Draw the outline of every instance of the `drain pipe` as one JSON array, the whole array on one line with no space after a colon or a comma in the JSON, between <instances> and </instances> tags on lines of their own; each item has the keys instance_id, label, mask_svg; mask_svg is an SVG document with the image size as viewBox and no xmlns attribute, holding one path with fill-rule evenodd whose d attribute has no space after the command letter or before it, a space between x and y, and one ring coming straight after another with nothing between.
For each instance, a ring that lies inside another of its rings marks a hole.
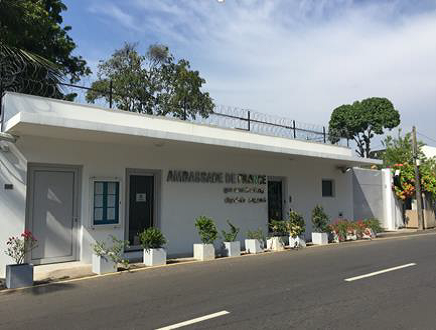
<instances>
[{"instance_id":1,"label":"drain pipe","mask_svg":"<svg viewBox=\"0 0 436 330\"><path fill-rule=\"evenodd\" d=\"M8 133L0 132L0 141L6 141L14 143L17 141L17 137Z\"/></svg>"}]
</instances>

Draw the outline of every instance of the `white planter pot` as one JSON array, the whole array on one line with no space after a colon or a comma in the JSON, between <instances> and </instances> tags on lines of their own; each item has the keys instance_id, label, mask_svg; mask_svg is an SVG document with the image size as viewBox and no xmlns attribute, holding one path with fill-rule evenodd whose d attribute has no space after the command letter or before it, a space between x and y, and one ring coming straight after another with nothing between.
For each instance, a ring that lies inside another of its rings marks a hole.
<instances>
[{"instance_id":1,"label":"white planter pot","mask_svg":"<svg viewBox=\"0 0 436 330\"><path fill-rule=\"evenodd\" d=\"M33 285L33 264L13 264L11 265L6 265L6 288L12 289L24 287L28 287Z\"/></svg>"},{"instance_id":2,"label":"white planter pot","mask_svg":"<svg viewBox=\"0 0 436 330\"><path fill-rule=\"evenodd\" d=\"M301 248L306 247L306 242L303 236L298 236L294 237L290 236L289 239L289 244L290 248Z\"/></svg>"},{"instance_id":3,"label":"white planter pot","mask_svg":"<svg viewBox=\"0 0 436 330\"><path fill-rule=\"evenodd\" d=\"M223 256L230 257L240 256L241 252L240 246L240 242L239 241L235 241L233 242L224 242Z\"/></svg>"},{"instance_id":4,"label":"white planter pot","mask_svg":"<svg viewBox=\"0 0 436 330\"><path fill-rule=\"evenodd\" d=\"M285 250L285 246L283 237L277 236L275 236L268 239L267 240L267 249L270 250L277 251L281 251Z\"/></svg>"},{"instance_id":5,"label":"white planter pot","mask_svg":"<svg viewBox=\"0 0 436 330\"><path fill-rule=\"evenodd\" d=\"M340 243L341 241L338 234L335 232L333 232L333 242L336 243Z\"/></svg>"},{"instance_id":6,"label":"white planter pot","mask_svg":"<svg viewBox=\"0 0 436 330\"><path fill-rule=\"evenodd\" d=\"M263 249L261 241L256 239L246 239L245 242L245 248L246 252L251 254L255 254L263 252Z\"/></svg>"},{"instance_id":7,"label":"white planter pot","mask_svg":"<svg viewBox=\"0 0 436 330\"><path fill-rule=\"evenodd\" d=\"M315 245L324 245L328 244L328 234L326 233L320 233L314 232L310 235L312 235L312 243Z\"/></svg>"},{"instance_id":8,"label":"white planter pot","mask_svg":"<svg viewBox=\"0 0 436 330\"><path fill-rule=\"evenodd\" d=\"M371 228L368 228L364 230L362 234L362 238L365 239L371 239L376 237L376 236L374 232Z\"/></svg>"},{"instance_id":9,"label":"white planter pot","mask_svg":"<svg viewBox=\"0 0 436 330\"><path fill-rule=\"evenodd\" d=\"M352 233L347 233L346 240L351 241L349 240L355 241L353 240L357 240L357 236L356 233L350 234Z\"/></svg>"},{"instance_id":10,"label":"white planter pot","mask_svg":"<svg viewBox=\"0 0 436 330\"><path fill-rule=\"evenodd\" d=\"M148 251L144 249L143 256L143 263L147 266L158 266L165 265L167 260L167 254L165 249L161 248L157 249L149 249Z\"/></svg>"},{"instance_id":11,"label":"white planter pot","mask_svg":"<svg viewBox=\"0 0 436 330\"><path fill-rule=\"evenodd\" d=\"M93 253L92 258L92 272L98 274L104 274L108 273L117 272L117 264L114 262L109 258L105 256L99 256Z\"/></svg>"},{"instance_id":12,"label":"white planter pot","mask_svg":"<svg viewBox=\"0 0 436 330\"><path fill-rule=\"evenodd\" d=\"M194 259L200 260L202 261L211 260L215 259L215 249L213 244L194 244L193 249L194 255Z\"/></svg>"}]
</instances>

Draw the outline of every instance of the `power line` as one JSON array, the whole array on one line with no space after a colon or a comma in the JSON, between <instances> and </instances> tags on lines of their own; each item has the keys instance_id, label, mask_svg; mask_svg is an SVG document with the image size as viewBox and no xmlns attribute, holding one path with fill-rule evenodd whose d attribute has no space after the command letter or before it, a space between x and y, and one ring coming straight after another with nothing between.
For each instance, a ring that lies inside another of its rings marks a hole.
<instances>
[{"instance_id":1,"label":"power line","mask_svg":"<svg viewBox=\"0 0 436 330\"><path fill-rule=\"evenodd\" d=\"M424 134L417 131L417 134L434 142L436 142L436 139L430 137Z\"/></svg>"}]
</instances>

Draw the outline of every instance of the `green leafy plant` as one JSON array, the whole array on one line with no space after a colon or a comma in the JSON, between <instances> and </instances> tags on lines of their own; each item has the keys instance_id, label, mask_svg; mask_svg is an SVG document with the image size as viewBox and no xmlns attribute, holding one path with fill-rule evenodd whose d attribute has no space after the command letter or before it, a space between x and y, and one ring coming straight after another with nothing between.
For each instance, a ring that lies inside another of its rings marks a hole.
<instances>
[{"instance_id":1,"label":"green leafy plant","mask_svg":"<svg viewBox=\"0 0 436 330\"><path fill-rule=\"evenodd\" d=\"M146 229L140 233L138 234L140 242L143 247L147 252L151 249L159 249L161 248L165 245L167 241L163 234L162 233L158 228L151 227Z\"/></svg>"},{"instance_id":2,"label":"green leafy plant","mask_svg":"<svg viewBox=\"0 0 436 330\"><path fill-rule=\"evenodd\" d=\"M313 228L315 232L321 232L319 233L327 232L329 231L328 227L329 219L325 212L324 211L323 207L319 205L316 205L314 209L312 211L312 220Z\"/></svg>"},{"instance_id":3,"label":"green leafy plant","mask_svg":"<svg viewBox=\"0 0 436 330\"><path fill-rule=\"evenodd\" d=\"M123 258L124 250L129 247L129 242L125 240L121 240L110 234L109 236L111 240L111 244L109 247L106 241L97 241L91 245L95 254L101 257L109 259L115 263L119 263L123 265L124 268L128 268L128 260Z\"/></svg>"},{"instance_id":4,"label":"green leafy plant","mask_svg":"<svg viewBox=\"0 0 436 330\"><path fill-rule=\"evenodd\" d=\"M240 228L235 227L228 219L227 222L230 227L230 232L227 232L224 230L221 231L223 238L225 242L234 242L240 230Z\"/></svg>"},{"instance_id":5,"label":"green leafy plant","mask_svg":"<svg viewBox=\"0 0 436 330\"><path fill-rule=\"evenodd\" d=\"M203 244L212 244L218 237L218 232L215 224L213 220L212 219L205 216L201 216L196 219L195 226L198 230L200 238Z\"/></svg>"},{"instance_id":6,"label":"green leafy plant","mask_svg":"<svg viewBox=\"0 0 436 330\"><path fill-rule=\"evenodd\" d=\"M305 232L305 222L303 216L299 213L295 211L291 211L289 217L289 221L288 219L285 223L286 229L289 233L289 235L293 238L295 238L301 235Z\"/></svg>"},{"instance_id":7,"label":"green leafy plant","mask_svg":"<svg viewBox=\"0 0 436 330\"><path fill-rule=\"evenodd\" d=\"M375 234L383 231L383 228L382 228L379 220L375 218L369 218L371 219L367 219L363 220L363 222L368 228L372 229Z\"/></svg>"},{"instance_id":8,"label":"green leafy plant","mask_svg":"<svg viewBox=\"0 0 436 330\"><path fill-rule=\"evenodd\" d=\"M269 227L272 233L272 236L285 236L285 234L287 231L286 225L285 221L281 220L270 220L269 225Z\"/></svg>"},{"instance_id":9,"label":"green leafy plant","mask_svg":"<svg viewBox=\"0 0 436 330\"><path fill-rule=\"evenodd\" d=\"M255 239L260 241L262 246L264 245L266 240L262 228L258 228L257 230L251 231L252 230L247 231L247 239Z\"/></svg>"}]
</instances>

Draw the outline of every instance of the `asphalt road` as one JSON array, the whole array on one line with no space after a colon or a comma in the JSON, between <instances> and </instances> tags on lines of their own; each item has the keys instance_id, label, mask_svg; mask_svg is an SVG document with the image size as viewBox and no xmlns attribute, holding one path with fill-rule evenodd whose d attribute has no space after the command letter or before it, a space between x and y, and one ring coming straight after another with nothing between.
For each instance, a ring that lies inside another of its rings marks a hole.
<instances>
[{"instance_id":1,"label":"asphalt road","mask_svg":"<svg viewBox=\"0 0 436 330\"><path fill-rule=\"evenodd\" d=\"M338 245L213 261L178 265L48 286L0 295L0 329L156 329L223 311L227 314L187 326L186 329L424 329L436 329L436 234ZM349 282L345 279L411 263L416 265Z\"/></svg>"}]
</instances>

